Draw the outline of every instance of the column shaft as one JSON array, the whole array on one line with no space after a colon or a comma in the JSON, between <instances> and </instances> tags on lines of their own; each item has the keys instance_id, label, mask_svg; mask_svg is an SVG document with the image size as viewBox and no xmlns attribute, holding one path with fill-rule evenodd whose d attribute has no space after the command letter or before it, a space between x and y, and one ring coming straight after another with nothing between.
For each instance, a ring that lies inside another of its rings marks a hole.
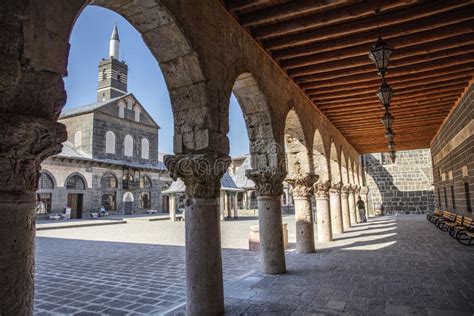
<instances>
[{"instance_id":1,"label":"column shaft","mask_svg":"<svg viewBox=\"0 0 474 316\"><path fill-rule=\"evenodd\" d=\"M34 273L35 226L34 201L34 193L6 192L0 192L0 303L0 315L31 315L33 311Z\"/></svg>"},{"instance_id":2,"label":"column shaft","mask_svg":"<svg viewBox=\"0 0 474 316\"><path fill-rule=\"evenodd\" d=\"M284 249L281 210L281 203L280 196L258 196L257 199L258 202L260 235L260 253L262 264L262 272L269 274L280 274L286 272L286 267Z\"/></svg>"},{"instance_id":3,"label":"column shaft","mask_svg":"<svg viewBox=\"0 0 474 316\"><path fill-rule=\"evenodd\" d=\"M170 220L174 222L175 220L176 222L176 196L175 194L171 194L169 198L169 202Z\"/></svg>"},{"instance_id":4,"label":"column shaft","mask_svg":"<svg viewBox=\"0 0 474 316\"><path fill-rule=\"evenodd\" d=\"M310 197L300 197L295 199L295 209L296 231L296 248L298 252L303 253L311 253L315 252L314 231L312 212L311 205L311 201Z\"/></svg>"},{"instance_id":5,"label":"column shaft","mask_svg":"<svg viewBox=\"0 0 474 316\"><path fill-rule=\"evenodd\" d=\"M319 181L315 184L315 190L317 206L317 219L318 241L321 242L327 242L332 241L333 238L332 233L331 220L329 204L329 194L330 182L328 181L323 182Z\"/></svg>"},{"instance_id":6,"label":"column shaft","mask_svg":"<svg viewBox=\"0 0 474 316\"><path fill-rule=\"evenodd\" d=\"M357 224L357 219L355 203L354 193L352 190L349 192L348 203L349 201L350 218L350 222L351 226L353 226Z\"/></svg>"},{"instance_id":7,"label":"column shaft","mask_svg":"<svg viewBox=\"0 0 474 316\"><path fill-rule=\"evenodd\" d=\"M340 191L332 191L331 189L330 196L330 209L331 217L332 233L335 234L340 234L343 232L342 211L341 204Z\"/></svg>"},{"instance_id":8,"label":"column shaft","mask_svg":"<svg viewBox=\"0 0 474 316\"><path fill-rule=\"evenodd\" d=\"M349 204L348 197L349 194L347 186L342 187L341 198L341 203L342 215L343 227L343 231L348 231L351 225L350 216Z\"/></svg>"},{"instance_id":9,"label":"column shaft","mask_svg":"<svg viewBox=\"0 0 474 316\"><path fill-rule=\"evenodd\" d=\"M220 233L219 206L216 199L205 199L196 198L187 200L186 211L185 231L186 237L186 263L187 297L186 314L191 315L217 315L223 312L224 308L223 300L224 302L222 271L221 244Z\"/></svg>"}]
</instances>

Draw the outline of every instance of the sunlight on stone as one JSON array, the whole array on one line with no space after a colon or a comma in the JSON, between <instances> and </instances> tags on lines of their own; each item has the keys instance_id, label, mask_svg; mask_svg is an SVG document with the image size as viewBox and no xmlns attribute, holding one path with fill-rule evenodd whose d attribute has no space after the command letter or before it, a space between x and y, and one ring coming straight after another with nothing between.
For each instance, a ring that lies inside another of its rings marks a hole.
<instances>
[{"instance_id":1,"label":"sunlight on stone","mask_svg":"<svg viewBox=\"0 0 474 316\"><path fill-rule=\"evenodd\" d=\"M366 245L350 247L346 248L342 248L342 250L377 250L385 248L390 246L396 243L396 241L392 241L388 242L375 244Z\"/></svg>"}]
</instances>

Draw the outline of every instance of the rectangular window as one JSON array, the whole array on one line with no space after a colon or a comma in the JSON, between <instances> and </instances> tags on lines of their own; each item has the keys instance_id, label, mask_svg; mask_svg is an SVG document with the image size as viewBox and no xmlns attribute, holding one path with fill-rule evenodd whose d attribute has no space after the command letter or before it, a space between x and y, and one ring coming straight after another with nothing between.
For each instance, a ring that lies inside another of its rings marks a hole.
<instances>
[{"instance_id":1,"label":"rectangular window","mask_svg":"<svg viewBox=\"0 0 474 316\"><path fill-rule=\"evenodd\" d=\"M470 213L472 213L472 209L471 200L470 196L469 183L466 182L465 184L464 182L465 194L467 209L467 211Z\"/></svg>"},{"instance_id":2,"label":"rectangular window","mask_svg":"<svg viewBox=\"0 0 474 316\"><path fill-rule=\"evenodd\" d=\"M456 209L455 196L454 192L454 188L455 187L451 186L451 190L452 206L454 211Z\"/></svg>"}]
</instances>

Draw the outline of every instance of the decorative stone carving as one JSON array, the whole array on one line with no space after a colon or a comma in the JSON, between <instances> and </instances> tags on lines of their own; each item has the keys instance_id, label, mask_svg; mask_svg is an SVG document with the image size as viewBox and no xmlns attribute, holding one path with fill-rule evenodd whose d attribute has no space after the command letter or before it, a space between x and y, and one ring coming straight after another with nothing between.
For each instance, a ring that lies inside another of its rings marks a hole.
<instances>
[{"instance_id":1,"label":"decorative stone carving","mask_svg":"<svg viewBox=\"0 0 474 316\"><path fill-rule=\"evenodd\" d=\"M62 124L41 118L7 113L0 115L0 121L2 125L2 132L0 135L0 182L2 185L2 190L9 191L26 191L33 192L37 190L37 180L39 175L40 163L49 156L59 153L62 147L61 143L67 140L66 127Z\"/></svg>"},{"instance_id":2,"label":"decorative stone carving","mask_svg":"<svg viewBox=\"0 0 474 316\"><path fill-rule=\"evenodd\" d=\"M366 194L364 195L368 194L369 190L369 188L365 186L360 188L360 193L362 194Z\"/></svg>"},{"instance_id":3,"label":"decorative stone carving","mask_svg":"<svg viewBox=\"0 0 474 316\"><path fill-rule=\"evenodd\" d=\"M319 180L321 181L317 181L314 185L314 189L316 197L316 199L328 199L329 197L329 191L331 186L331 182L329 180L323 181Z\"/></svg>"},{"instance_id":4,"label":"decorative stone carving","mask_svg":"<svg viewBox=\"0 0 474 316\"><path fill-rule=\"evenodd\" d=\"M348 185L349 189L348 187L349 194L354 194L355 192L355 188L356 188L354 184L350 184Z\"/></svg>"},{"instance_id":5,"label":"decorative stone carving","mask_svg":"<svg viewBox=\"0 0 474 316\"><path fill-rule=\"evenodd\" d=\"M355 185L354 188L354 193L359 194L360 190L361 187L359 185Z\"/></svg>"},{"instance_id":6,"label":"decorative stone carving","mask_svg":"<svg viewBox=\"0 0 474 316\"><path fill-rule=\"evenodd\" d=\"M292 175L286 178L286 182L287 182L292 186L293 190L293 196L296 198L310 198L314 191L313 186L315 182L319 179L319 176L315 174L300 174L296 175Z\"/></svg>"},{"instance_id":7,"label":"decorative stone carving","mask_svg":"<svg viewBox=\"0 0 474 316\"><path fill-rule=\"evenodd\" d=\"M341 197L347 199L349 195L350 189L350 184L346 184L341 187Z\"/></svg>"},{"instance_id":8,"label":"decorative stone carving","mask_svg":"<svg viewBox=\"0 0 474 316\"><path fill-rule=\"evenodd\" d=\"M341 192L342 186L343 188L343 184L340 180L339 182L333 183L330 188L330 193L333 194L340 194Z\"/></svg>"},{"instance_id":9,"label":"decorative stone carving","mask_svg":"<svg viewBox=\"0 0 474 316\"><path fill-rule=\"evenodd\" d=\"M254 170L252 169L246 171L246 177L254 181L256 188L256 192L258 196L278 196L283 194L283 181L286 176L286 171L282 168L266 168Z\"/></svg>"},{"instance_id":10,"label":"decorative stone carving","mask_svg":"<svg viewBox=\"0 0 474 316\"><path fill-rule=\"evenodd\" d=\"M226 171L231 161L229 156L212 153L213 154L189 154L167 155L164 158L164 162L170 173L171 176L175 181L178 177L182 179L186 187L185 193L188 198L218 198L221 185L220 181L223 175Z\"/></svg>"}]
</instances>

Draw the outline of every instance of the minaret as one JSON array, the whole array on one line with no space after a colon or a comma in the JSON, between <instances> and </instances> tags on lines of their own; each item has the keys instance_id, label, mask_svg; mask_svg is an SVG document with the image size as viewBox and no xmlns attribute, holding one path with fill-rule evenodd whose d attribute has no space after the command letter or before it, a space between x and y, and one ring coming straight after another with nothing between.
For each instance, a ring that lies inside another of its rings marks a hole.
<instances>
[{"instance_id":1,"label":"minaret","mask_svg":"<svg viewBox=\"0 0 474 316\"><path fill-rule=\"evenodd\" d=\"M128 67L123 61L119 61L119 50L120 40L117 26L115 24L109 43L109 58L102 60L99 64L97 100L99 102L118 97L127 93L127 81Z\"/></svg>"}]
</instances>

